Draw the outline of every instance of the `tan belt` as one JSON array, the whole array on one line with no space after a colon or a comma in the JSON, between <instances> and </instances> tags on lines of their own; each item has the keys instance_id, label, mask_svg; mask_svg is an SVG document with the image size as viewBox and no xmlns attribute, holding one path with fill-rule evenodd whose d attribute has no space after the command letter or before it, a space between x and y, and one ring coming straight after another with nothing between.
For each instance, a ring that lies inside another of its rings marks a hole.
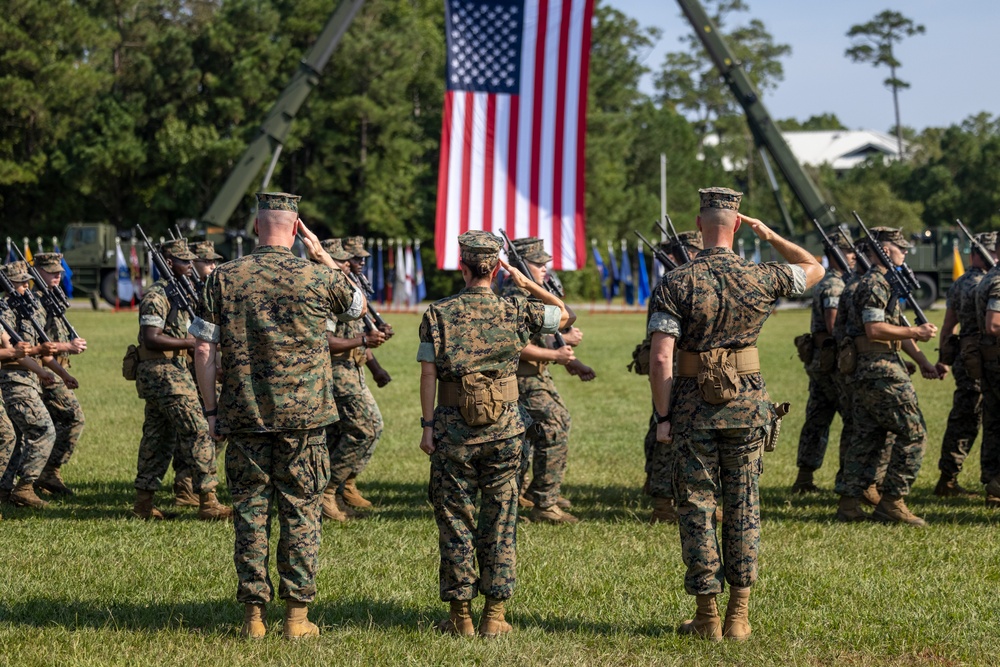
<instances>
[{"instance_id":1,"label":"tan belt","mask_svg":"<svg viewBox=\"0 0 1000 667\"><path fill-rule=\"evenodd\" d=\"M856 336L854 340L857 353L891 353L898 352L901 348L901 341L891 341L871 340L866 336Z\"/></svg>"},{"instance_id":2,"label":"tan belt","mask_svg":"<svg viewBox=\"0 0 1000 667\"><path fill-rule=\"evenodd\" d=\"M438 405L442 407L456 407L461 405L463 397L466 393L461 383L440 381L438 385ZM509 376L494 381L495 386L498 386L501 391L501 401L506 402L517 402L519 394L516 377Z\"/></svg>"},{"instance_id":3,"label":"tan belt","mask_svg":"<svg viewBox=\"0 0 1000 667\"><path fill-rule=\"evenodd\" d=\"M170 360L179 357L187 357L187 350L178 350L156 351L148 350L144 345L140 345L138 348L140 362L144 361L165 359Z\"/></svg>"},{"instance_id":4,"label":"tan belt","mask_svg":"<svg viewBox=\"0 0 1000 667\"><path fill-rule=\"evenodd\" d=\"M548 362L544 362L520 360L515 375L518 377L532 377L542 375L547 368Z\"/></svg>"},{"instance_id":5,"label":"tan belt","mask_svg":"<svg viewBox=\"0 0 1000 667\"><path fill-rule=\"evenodd\" d=\"M756 346L733 350L738 375L746 375L760 372L759 354ZM681 350L678 354L676 372L677 377L697 377L703 366L699 353Z\"/></svg>"}]
</instances>

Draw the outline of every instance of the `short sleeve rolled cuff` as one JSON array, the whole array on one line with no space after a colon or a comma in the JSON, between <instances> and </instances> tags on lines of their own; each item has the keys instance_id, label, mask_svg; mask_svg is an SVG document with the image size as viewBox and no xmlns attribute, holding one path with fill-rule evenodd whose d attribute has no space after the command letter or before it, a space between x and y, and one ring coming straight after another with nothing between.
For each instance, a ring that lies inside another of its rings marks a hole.
<instances>
[{"instance_id":1,"label":"short sleeve rolled cuff","mask_svg":"<svg viewBox=\"0 0 1000 667\"><path fill-rule=\"evenodd\" d=\"M647 330L647 334L660 333L677 338L681 336L681 329L679 320L671 314L663 312L654 312L650 318Z\"/></svg>"},{"instance_id":2,"label":"short sleeve rolled cuff","mask_svg":"<svg viewBox=\"0 0 1000 667\"><path fill-rule=\"evenodd\" d=\"M840 297L828 297L823 300L823 305L822 303L824 309L838 309L839 305Z\"/></svg>"},{"instance_id":3,"label":"short sleeve rolled cuff","mask_svg":"<svg viewBox=\"0 0 1000 667\"><path fill-rule=\"evenodd\" d=\"M361 317L364 304L362 295L359 289L353 288L353 296L351 306L343 313L337 315L337 319L341 322L347 322L356 320Z\"/></svg>"},{"instance_id":4,"label":"short sleeve rolled cuff","mask_svg":"<svg viewBox=\"0 0 1000 667\"><path fill-rule=\"evenodd\" d=\"M989 299L987 303L987 311L993 311L1000 312L1000 299L995 298L993 299Z\"/></svg>"},{"instance_id":5,"label":"short sleeve rolled cuff","mask_svg":"<svg viewBox=\"0 0 1000 667\"><path fill-rule=\"evenodd\" d=\"M792 271L793 287L791 294L788 296L795 296L802 295L806 289L806 274L803 268L796 265L789 265Z\"/></svg>"},{"instance_id":6,"label":"short sleeve rolled cuff","mask_svg":"<svg viewBox=\"0 0 1000 667\"><path fill-rule=\"evenodd\" d=\"M886 314L884 309L878 308L864 308L862 314L862 321L865 323L886 322Z\"/></svg>"},{"instance_id":7,"label":"short sleeve rolled cuff","mask_svg":"<svg viewBox=\"0 0 1000 667\"><path fill-rule=\"evenodd\" d=\"M336 323L332 320L328 318L326 321L325 331L329 333L336 333Z\"/></svg>"},{"instance_id":8,"label":"short sleeve rolled cuff","mask_svg":"<svg viewBox=\"0 0 1000 667\"><path fill-rule=\"evenodd\" d=\"M161 329L165 328L166 324L165 320L161 317L157 315L144 315L140 317L140 326L156 327Z\"/></svg>"},{"instance_id":9,"label":"short sleeve rolled cuff","mask_svg":"<svg viewBox=\"0 0 1000 667\"><path fill-rule=\"evenodd\" d=\"M419 362L435 363L436 359L435 349L433 343L427 342L421 342L418 347L417 360Z\"/></svg>"},{"instance_id":10,"label":"short sleeve rolled cuff","mask_svg":"<svg viewBox=\"0 0 1000 667\"><path fill-rule=\"evenodd\" d=\"M220 328L216 325L206 321L197 316L187 330L189 334L202 341L210 343L219 343L221 338Z\"/></svg>"},{"instance_id":11,"label":"short sleeve rolled cuff","mask_svg":"<svg viewBox=\"0 0 1000 667\"><path fill-rule=\"evenodd\" d=\"M544 334L552 334L557 332L562 314L562 310L558 306L550 305L544 305L544 311L543 324L539 333Z\"/></svg>"}]
</instances>

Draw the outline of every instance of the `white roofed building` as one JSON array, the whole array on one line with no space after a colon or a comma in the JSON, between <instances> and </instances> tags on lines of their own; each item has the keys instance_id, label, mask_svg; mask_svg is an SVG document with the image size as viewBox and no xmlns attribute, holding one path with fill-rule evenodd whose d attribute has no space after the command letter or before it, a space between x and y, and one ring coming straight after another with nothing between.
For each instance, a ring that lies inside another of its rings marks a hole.
<instances>
[{"instance_id":1,"label":"white roofed building","mask_svg":"<svg viewBox=\"0 0 1000 667\"><path fill-rule=\"evenodd\" d=\"M896 137L884 133L868 130L823 130L819 131L793 131L781 132L799 164L817 167L828 163L837 173L850 170L874 156L881 156L887 162L899 159ZM743 165L743 161L723 158L722 165L728 172ZM710 146L718 145L718 135L710 134L704 138L703 143ZM904 141L904 152L908 144Z\"/></svg>"}]
</instances>

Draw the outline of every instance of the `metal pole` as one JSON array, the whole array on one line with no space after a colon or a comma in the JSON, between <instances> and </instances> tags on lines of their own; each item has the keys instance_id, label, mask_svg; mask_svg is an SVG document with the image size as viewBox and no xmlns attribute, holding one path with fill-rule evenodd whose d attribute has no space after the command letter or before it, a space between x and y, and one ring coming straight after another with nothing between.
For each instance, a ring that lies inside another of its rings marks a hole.
<instances>
[{"instance_id":1,"label":"metal pole","mask_svg":"<svg viewBox=\"0 0 1000 667\"><path fill-rule=\"evenodd\" d=\"M661 153L660 157L661 187L661 221L665 227L666 225L667 207L667 191L666 174L667 158L665 154ZM665 230L661 230L661 241L666 241L667 238Z\"/></svg>"}]
</instances>

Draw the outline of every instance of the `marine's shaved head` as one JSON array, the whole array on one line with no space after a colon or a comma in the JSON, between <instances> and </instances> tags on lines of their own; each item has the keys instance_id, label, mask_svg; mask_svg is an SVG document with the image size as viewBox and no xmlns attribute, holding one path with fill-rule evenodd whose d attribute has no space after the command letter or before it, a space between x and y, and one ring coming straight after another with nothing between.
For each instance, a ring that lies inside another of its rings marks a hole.
<instances>
[{"instance_id":1,"label":"marine's shaved head","mask_svg":"<svg viewBox=\"0 0 1000 667\"><path fill-rule=\"evenodd\" d=\"M732 209L714 208L705 208L700 210L699 217L703 225L710 225L718 227L734 228L738 218L738 213Z\"/></svg>"},{"instance_id":2,"label":"marine's shaved head","mask_svg":"<svg viewBox=\"0 0 1000 667\"><path fill-rule=\"evenodd\" d=\"M258 222L267 225L275 225L286 224L293 225L296 221L298 217L298 213L293 211L279 210L258 210L257 217Z\"/></svg>"}]
</instances>

